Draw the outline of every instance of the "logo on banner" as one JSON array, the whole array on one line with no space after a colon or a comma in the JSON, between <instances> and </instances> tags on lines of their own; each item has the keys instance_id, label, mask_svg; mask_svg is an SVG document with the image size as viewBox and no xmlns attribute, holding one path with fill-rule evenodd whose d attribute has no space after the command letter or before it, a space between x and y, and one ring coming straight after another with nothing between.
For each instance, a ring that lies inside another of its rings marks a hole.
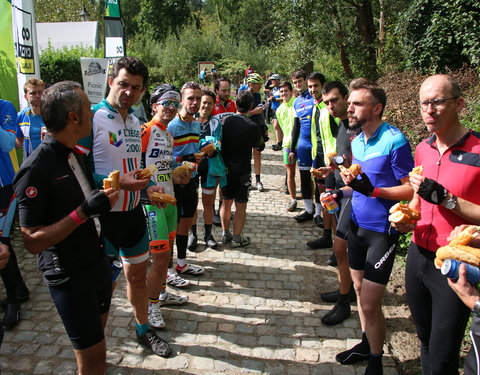
<instances>
[{"instance_id":1,"label":"logo on banner","mask_svg":"<svg viewBox=\"0 0 480 375\"><path fill-rule=\"evenodd\" d=\"M95 62L91 62L88 67L88 70L84 71L84 75L89 76L99 74L105 74L106 69L102 69L101 65L98 62L94 61Z\"/></svg>"}]
</instances>

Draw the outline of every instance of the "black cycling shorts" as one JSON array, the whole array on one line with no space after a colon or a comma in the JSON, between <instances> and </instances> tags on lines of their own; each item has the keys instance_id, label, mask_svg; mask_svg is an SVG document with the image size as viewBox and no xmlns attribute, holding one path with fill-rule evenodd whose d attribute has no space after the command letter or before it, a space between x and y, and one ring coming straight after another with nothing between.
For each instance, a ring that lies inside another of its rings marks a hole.
<instances>
[{"instance_id":1,"label":"black cycling shorts","mask_svg":"<svg viewBox=\"0 0 480 375\"><path fill-rule=\"evenodd\" d=\"M360 271L364 270L364 279L380 284L387 285L392 270L396 252L396 246L399 236L398 234L390 235L385 233L381 233L365 229L358 226L350 220L350 229L348 235L348 257L350 268Z\"/></svg>"},{"instance_id":2,"label":"black cycling shorts","mask_svg":"<svg viewBox=\"0 0 480 375\"><path fill-rule=\"evenodd\" d=\"M104 332L102 324L101 316L109 311L112 293L112 271L111 266L106 257L103 260L83 271L83 273L70 276L68 280L61 284L56 286L48 286L52 299L62 320L68 336L74 349L79 350L87 349L101 342L104 338Z\"/></svg>"},{"instance_id":3,"label":"black cycling shorts","mask_svg":"<svg viewBox=\"0 0 480 375\"><path fill-rule=\"evenodd\" d=\"M108 240L117 250L120 248L131 248L140 243L146 232L146 221L141 204L139 204L132 211L111 212L107 215L101 217L102 230L105 236Z\"/></svg>"},{"instance_id":4,"label":"black cycling shorts","mask_svg":"<svg viewBox=\"0 0 480 375\"><path fill-rule=\"evenodd\" d=\"M251 177L250 173L238 176L237 174L233 173L227 173L227 183L222 189L223 200L229 200L233 199L239 203L248 203L249 192L251 184Z\"/></svg>"},{"instance_id":5,"label":"black cycling shorts","mask_svg":"<svg viewBox=\"0 0 480 375\"><path fill-rule=\"evenodd\" d=\"M351 202L351 198L345 198L340 201L339 205L341 209L335 213L336 223L336 236L342 239L347 240L347 238L350 226Z\"/></svg>"},{"instance_id":6,"label":"black cycling shorts","mask_svg":"<svg viewBox=\"0 0 480 375\"><path fill-rule=\"evenodd\" d=\"M177 203L178 221L182 218L192 218L195 214L197 208L198 200L198 175L191 179L188 184L182 185L178 184L174 184L175 198L177 199Z\"/></svg>"}]
</instances>

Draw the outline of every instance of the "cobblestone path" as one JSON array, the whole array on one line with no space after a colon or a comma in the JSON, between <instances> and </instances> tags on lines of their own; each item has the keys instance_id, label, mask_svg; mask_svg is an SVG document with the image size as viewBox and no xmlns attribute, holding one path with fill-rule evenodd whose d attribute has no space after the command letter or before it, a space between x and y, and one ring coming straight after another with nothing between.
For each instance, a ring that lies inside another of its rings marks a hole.
<instances>
[{"instance_id":1,"label":"cobblestone path","mask_svg":"<svg viewBox=\"0 0 480 375\"><path fill-rule=\"evenodd\" d=\"M173 290L189 296L190 302L183 306L163 308L167 328L160 331L161 336L170 342L174 352L171 358L165 359L152 355L136 343L132 310L126 298L125 281L122 275L114 294L106 331L107 341L108 374L329 374L364 374L365 363L354 366L341 366L334 359L337 353L357 343L361 333L356 306L351 317L342 324L332 327L322 325L320 318L333 307L320 301L319 293L337 289L336 269L324 265L332 250L309 250L304 243L322 233L313 223L298 224L292 218L304 207L300 200L297 213L286 212L289 197L279 191L284 181L284 170L281 160L281 153L271 151L271 141L263 155L262 180L267 190L263 193L252 191L248 207L247 222L244 233L253 239L249 247L234 249L220 245L218 250L206 249L202 241L196 253L187 253L191 262L204 266L207 272L201 277L190 277L192 284L185 290ZM35 259L23 247L16 229L14 243L23 275L31 292L31 299L22 305L22 321L15 329L6 332L0 355L2 374L75 374L76 365L71 346L55 308L36 268ZM392 354L386 344L384 362L386 375L398 374ZM214 226L214 236L219 241L221 232ZM199 222L199 238L203 238L203 225Z\"/></svg>"}]
</instances>

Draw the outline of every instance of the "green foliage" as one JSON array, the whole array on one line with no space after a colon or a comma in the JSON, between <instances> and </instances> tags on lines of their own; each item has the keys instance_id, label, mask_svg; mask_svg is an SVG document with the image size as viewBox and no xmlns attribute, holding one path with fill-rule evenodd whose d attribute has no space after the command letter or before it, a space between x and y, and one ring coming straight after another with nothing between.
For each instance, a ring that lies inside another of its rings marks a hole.
<instances>
[{"instance_id":1,"label":"green foliage","mask_svg":"<svg viewBox=\"0 0 480 375\"><path fill-rule=\"evenodd\" d=\"M456 69L461 67L464 63L479 64L480 60L480 36L478 32L480 15L480 2L472 0L415 0L401 18L397 26L397 31L401 36L408 58L408 67L418 68L422 72L428 72L433 73L444 72L448 69Z\"/></svg>"},{"instance_id":2,"label":"green foliage","mask_svg":"<svg viewBox=\"0 0 480 375\"><path fill-rule=\"evenodd\" d=\"M142 0L139 5L137 2L138 22L137 22L139 33L149 39L160 41L165 40L171 34L178 35L183 26L187 24L191 20L192 16L188 4L187 0Z\"/></svg>"},{"instance_id":3,"label":"green foliage","mask_svg":"<svg viewBox=\"0 0 480 375\"><path fill-rule=\"evenodd\" d=\"M200 28L193 24L188 25L182 29L178 36L171 34L162 42L157 42L143 36L138 35L130 41L128 47L132 55L141 59L149 68L152 86L165 82L181 85L188 80L198 80L198 61L215 61L220 75L225 74L235 81L239 76L243 76L246 66L251 63L258 72L267 69L267 60L263 50L241 40L235 40L227 34L219 39L220 32L219 25L210 21L210 17L206 16L200 20Z\"/></svg>"},{"instance_id":4,"label":"green foliage","mask_svg":"<svg viewBox=\"0 0 480 375\"><path fill-rule=\"evenodd\" d=\"M85 8L90 15L90 21L102 21L104 2L100 0L98 3L84 0L71 0L67 1L63 0L34 0L36 22L81 22L79 15L84 4Z\"/></svg>"},{"instance_id":5,"label":"green foliage","mask_svg":"<svg viewBox=\"0 0 480 375\"><path fill-rule=\"evenodd\" d=\"M411 242L412 232L408 232L410 233L402 234L400 235L397 247L397 255L402 257L406 257Z\"/></svg>"},{"instance_id":6,"label":"green foliage","mask_svg":"<svg viewBox=\"0 0 480 375\"><path fill-rule=\"evenodd\" d=\"M64 80L70 80L82 83L82 78L80 62L80 57L103 57L103 50L98 49L81 47L73 47L69 49L65 47L62 49L55 49L49 44L48 48L42 51L40 58L40 65L41 75L46 84L52 84Z\"/></svg>"},{"instance_id":7,"label":"green foliage","mask_svg":"<svg viewBox=\"0 0 480 375\"><path fill-rule=\"evenodd\" d=\"M468 128L475 130L475 131L480 132L480 95L476 94L469 96L467 103L467 114L461 117L461 123ZM472 91L475 93L478 93L480 88L480 87Z\"/></svg>"}]
</instances>

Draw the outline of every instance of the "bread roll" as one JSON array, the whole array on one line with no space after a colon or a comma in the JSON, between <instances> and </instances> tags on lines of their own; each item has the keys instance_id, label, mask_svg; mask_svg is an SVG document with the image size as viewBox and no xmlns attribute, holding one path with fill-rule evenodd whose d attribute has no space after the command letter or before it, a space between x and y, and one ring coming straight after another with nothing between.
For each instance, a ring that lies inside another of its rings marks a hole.
<instances>
[{"instance_id":1,"label":"bread roll","mask_svg":"<svg viewBox=\"0 0 480 375\"><path fill-rule=\"evenodd\" d=\"M138 179L143 179L152 177L157 170L158 170L155 164L151 164L140 172L138 175Z\"/></svg>"},{"instance_id":2,"label":"bread roll","mask_svg":"<svg viewBox=\"0 0 480 375\"><path fill-rule=\"evenodd\" d=\"M409 176L412 176L414 174L422 175L423 173L423 165L419 165L419 166L413 168L411 172L410 171Z\"/></svg>"},{"instance_id":3,"label":"bread roll","mask_svg":"<svg viewBox=\"0 0 480 375\"><path fill-rule=\"evenodd\" d=\"M176 198L168 194L164 193L157 192L153 192L151 196L151 199L152 203L155 202L164 203L172 205L175 205L177 201L176 202Z\"/></svg>"},{"instance_id":4,"label":"bread roll","mask_svg":"<svg viewBox=\"0 0 480 375\"><path fill-rule=\"evenodd\" d=\"M120 190L120 185L119 181L120 171L116 170L111 172L108 176L108 178L103 179L103 189L105 190L110 188L114 188L116 191Z\"/></svg>"}]
</instances>

